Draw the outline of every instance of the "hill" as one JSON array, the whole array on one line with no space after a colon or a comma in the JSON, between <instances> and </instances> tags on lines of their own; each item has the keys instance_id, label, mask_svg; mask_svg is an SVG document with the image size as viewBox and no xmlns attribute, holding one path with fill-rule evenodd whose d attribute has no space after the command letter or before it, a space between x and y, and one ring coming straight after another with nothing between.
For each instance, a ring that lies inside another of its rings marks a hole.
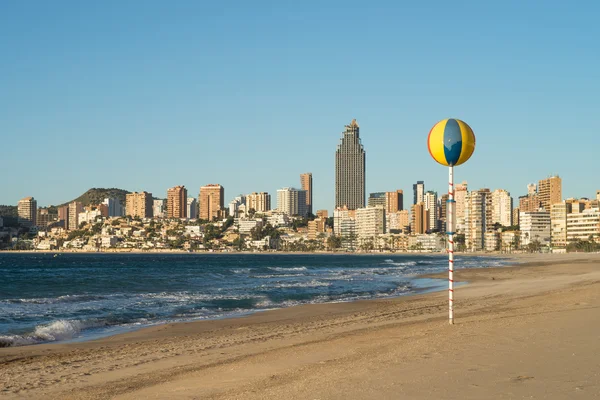
<instances>
[{"instance_id":1,"label":"hill","mask_svg":"<svg viewBox=\"0 0 600 400\"><path fill-rule=\"evenodd\" d=\"M15 217L15 219L18 215L17 208L17 206L7 205L0 205L0 217Z\"/></svg>"},{"instance_id":2,"label":"hill","mask_svg":"<svg viewBox=\"0 0 600 400\"><path fill-rule=\"evenodd\" d=\"M119 199L119 200L124 207L125 203L126 195L131 192L122 189L114 188L91 188L83 194L76 198L66 203L56 206L60 207L68 204L74 201L81 202L84 206L100 204L105 199L110 197Z\"/></svg>"}]
</instances>

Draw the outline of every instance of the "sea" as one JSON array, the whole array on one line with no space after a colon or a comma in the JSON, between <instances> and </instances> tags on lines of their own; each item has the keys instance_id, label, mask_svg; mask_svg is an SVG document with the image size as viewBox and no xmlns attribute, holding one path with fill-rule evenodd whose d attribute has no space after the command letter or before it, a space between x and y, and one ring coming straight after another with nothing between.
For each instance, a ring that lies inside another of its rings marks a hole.
<instances>
[{"instance_id":1,"label":"sea","mask_svg":"<svg viewBox=\"0 0 600 400\"><path fill-rule=\"evenodd\" d=\"M82 341L108 336L158 324L177 322L238 317L256 312L311 303L346 302L364 299L388 298L446 289L447 280L419 278L419 275L444 271L447 267L447 255L395 254L374 255L240 254L81 254L0 253L0 347L31 345L50 342ZM455 269L496 267L510 264L508 259L489 257L457 256Z\"/></svg>"}]
</instances>

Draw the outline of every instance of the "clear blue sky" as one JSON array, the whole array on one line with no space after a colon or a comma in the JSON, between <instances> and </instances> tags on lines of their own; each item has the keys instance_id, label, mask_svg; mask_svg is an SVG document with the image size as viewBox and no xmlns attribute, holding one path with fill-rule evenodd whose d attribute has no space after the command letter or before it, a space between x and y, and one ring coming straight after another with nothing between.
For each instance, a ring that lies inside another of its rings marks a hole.
<instances>
[{"instance_id":1,"label":"clear blue sky","mask_svg":"<svg viewBox=\"0 0 600 400\"><path fill-rule=\"evenodd\" d=\"M334 207L334 153L344 126L356 117L367 154L367 192L404 189L406 207L412 200L412 183L424 179L427 190L446 191L447 169L435 163L427 153L426 138L433 123L450 116L467 121L476 133L477 147L471 161L455 170L456 181L468 180L470 188L507 188L515 198L526 193L526 184L553 174L562 175L564 197L593 197L600 184L598 173L600 89L599 3L590 1L416 2L313 1L231 2L186 1L167 2L141 1L9 1L0 2L0 123L2 178L0 204L16 204L20 198L33 195L40 205L56 204L72 199L91 187L116 187L134 191L146 190L165 198L167 188L183 183L194 197L204 183L224 184L227 201L238 193L269 191L275 200L278 187L299 185L299 173L313 172L315 209Z\"/></svg>"}]
</instances>

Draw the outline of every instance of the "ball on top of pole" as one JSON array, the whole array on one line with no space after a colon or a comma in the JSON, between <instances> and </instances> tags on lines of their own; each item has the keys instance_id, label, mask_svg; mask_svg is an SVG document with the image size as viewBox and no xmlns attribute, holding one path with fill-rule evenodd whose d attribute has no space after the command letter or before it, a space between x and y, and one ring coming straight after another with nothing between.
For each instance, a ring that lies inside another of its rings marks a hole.
<instances>
[{"instance_id":1,"label":"ball on top of pole","mask_svg":"<svg viewBox=\"0 0 600 400\"><path fill-rule=\"evenodd\" d=\"M436 162L449 167L449 187L448 192L446 230L448 237L449 273L449 323L454 324L454 309L453 305L454 299L454 275L454 238L456 223L454 192L454 186L453 167L462 164L468 160L474 152L475 146L475 135L469 125L462 121L457 119L447 119L437 122L430 131L427 140L429 153Z\"/></svg>"}]
</instances>

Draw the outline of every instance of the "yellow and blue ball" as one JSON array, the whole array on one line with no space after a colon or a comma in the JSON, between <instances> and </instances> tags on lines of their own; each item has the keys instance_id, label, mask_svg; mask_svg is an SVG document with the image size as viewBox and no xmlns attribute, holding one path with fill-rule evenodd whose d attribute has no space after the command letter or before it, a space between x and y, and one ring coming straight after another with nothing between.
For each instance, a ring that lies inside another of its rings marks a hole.
<instances>
[{"instance_id":1,"label":"yellow and blue ball","mask_svg":"<svg viewBox=\"0 0 600 400\"><path fill-rule=\"evenodd\" d=\"M471 128L463 121L456 119L445 119L435 124L431 130L428 137L428 147L430 155L439 163L445 166L454 166L459 165L467 161L473 153L475 146L475 136Z\"/></svg>"}]
</instances>

